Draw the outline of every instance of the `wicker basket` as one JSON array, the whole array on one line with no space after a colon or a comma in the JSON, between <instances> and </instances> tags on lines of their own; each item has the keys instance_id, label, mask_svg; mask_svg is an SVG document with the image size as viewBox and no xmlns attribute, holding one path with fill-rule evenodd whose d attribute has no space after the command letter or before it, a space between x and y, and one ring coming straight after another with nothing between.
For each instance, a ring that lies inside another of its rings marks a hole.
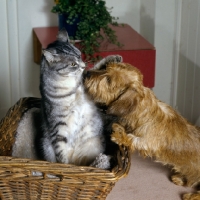
<instances>
[{"instance_id":1,"label":"wicker basket","mask_svg":"<svg viewBox=\"0 0 200 200\"><path fill-rule=\"evenodd\" d=\"M130 150L120 145L119 150L116 154L117 164L112 170L103 170L98 168L78 166L67 164L51 163L44 161L33 160L6 156L11 154L12 150L12 146L15 140L15 135L18 124L24 112L33 107L40 107L40 99L36 98L22 98L9 110L5 118L0 123L0 199L24 200L31 199L37 200L40 199L50 199L54 200L59 199L61 200L66 199L76 199L80 200L93 199L106 199L106 197L118 180L127 175L130 168Z\"/></svg>"}]
</instances>

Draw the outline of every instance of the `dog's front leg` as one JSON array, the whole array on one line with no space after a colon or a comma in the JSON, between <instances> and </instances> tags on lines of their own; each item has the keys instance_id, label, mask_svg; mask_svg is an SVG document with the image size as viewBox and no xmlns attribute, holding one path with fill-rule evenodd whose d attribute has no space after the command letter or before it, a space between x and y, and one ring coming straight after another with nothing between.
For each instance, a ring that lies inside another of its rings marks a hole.
<instances>
[{"instance_id":1,"label":"dog's front leg","mask_svg":"<svg viewBox=\"0 0 200 200\"><path fill-rule=\"evenodd\" d=\"M138 150L140 153L140 154L144 156L144 157L149 156L151 157L153 155L152 152L158 147L149 147L147 142L144 137L140 137L136 136L133 134L127 134L124 128L124 127L119 124L115 123L113 123L112 127L112 131L111 140L119 145L123 145L128 146L131 150L132 151Z\"/></svg>"}]
</instances>

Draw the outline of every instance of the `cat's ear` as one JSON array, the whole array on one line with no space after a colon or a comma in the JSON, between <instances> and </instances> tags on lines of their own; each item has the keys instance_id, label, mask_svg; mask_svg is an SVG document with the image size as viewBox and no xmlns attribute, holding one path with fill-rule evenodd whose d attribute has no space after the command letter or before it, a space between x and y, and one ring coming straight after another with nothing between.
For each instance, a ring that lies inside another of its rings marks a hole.
<instances>
[{"instance_id":1,"label":"cat's ear","mask_svg":"<svg viewBox=\"0 0 200 200\"><path fill-rule=\"evenodd\" d=\"M46 59L49 63L55 62L59 62L60 61L60 57L56 54L54 54L51 52L46 50L42 50L42 52Z\"/></svg>"},{"instance_id":2,"label":"cat's ear","mask_svg":"<svg viewBox=\"0 0 200 200\"><path fill-rule=\"evenodd\" d=\"M60 30L57 36L57 40L63 42L69 42L70 41L67 31L65 29L61 29L63 30Z\"/></svg>"}]
</instances>

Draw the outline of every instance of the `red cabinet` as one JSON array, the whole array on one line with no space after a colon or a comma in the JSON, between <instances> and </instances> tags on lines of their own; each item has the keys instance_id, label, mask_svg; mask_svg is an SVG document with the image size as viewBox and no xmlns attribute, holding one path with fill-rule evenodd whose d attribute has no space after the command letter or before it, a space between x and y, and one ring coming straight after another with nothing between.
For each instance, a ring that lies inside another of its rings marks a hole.
<instances>
[{"instance_id":1,"label":"red cabinet","mask_svg":"<svg viewBox=\"0 0 200 200\"><path fill-rule=\"evenodd\" d=\"M138 68L143 73L144 77L144 85L151 88L154 87L155 75L155 61L156 51L153 45L151 44L133 29L129 25L125 24L124 26L115 26L111 27L116 31L117 38L118 36L118 40L122 45L122 47L119 47L113 44L111 44L107 41L103 41L100 47L100 51L98 54L103 57L109 55L118 54L123 57L123 61L131 64ZM38 28L34 28L33 31L34 53L34 61L39 64L41 57L41 52L42 48L46 48L48 44L54 41L56 37L58 31L58 27L40 27Z\"/></svg>"}]
</instances>

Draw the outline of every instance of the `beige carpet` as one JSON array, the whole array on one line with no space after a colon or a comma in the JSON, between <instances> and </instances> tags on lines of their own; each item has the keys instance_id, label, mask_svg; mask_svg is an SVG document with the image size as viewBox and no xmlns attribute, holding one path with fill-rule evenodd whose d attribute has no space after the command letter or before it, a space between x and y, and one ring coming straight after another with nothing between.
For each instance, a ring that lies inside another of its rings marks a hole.
<instances>
[{"instance_id":1,"label":"beige carpet","mask_svg":"<svg viewBox=\"0 0 200 200\"><path fill-rule=\"evenodd\" d=\"M149 159L145 159L139 156L135 153L132 157L131 169L127 177L120 180L117 183L109 195L108 195L106 200L180 200L183 193L195 191L193 189L184 187L178 186L172 183L169 179L170 169L160 163L156 163Z\"/></svg>"}]
</instances>

